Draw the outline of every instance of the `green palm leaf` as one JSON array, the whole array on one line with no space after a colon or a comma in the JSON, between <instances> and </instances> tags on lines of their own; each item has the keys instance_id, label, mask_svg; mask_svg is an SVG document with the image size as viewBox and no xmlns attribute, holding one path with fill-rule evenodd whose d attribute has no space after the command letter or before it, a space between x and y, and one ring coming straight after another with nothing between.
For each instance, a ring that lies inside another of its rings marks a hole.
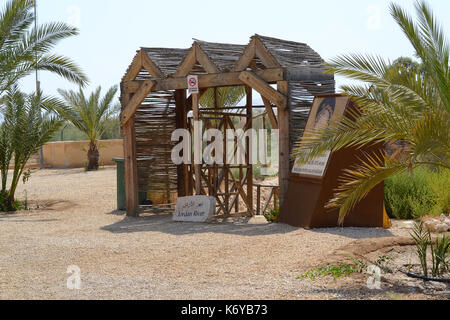
<instances>
[{"instance_id":1,"label":"green palm leaf","mask_svg":"<svg viewBox=\"0 0 450 320\"><path fill-rule=\"evenodd\" d=\"M299 148L295 152L299 163L306 163L330 150L338 150L350 147L360 148L376 144L388 143L393 140L405 141L410 147L406 155L406 161L399 163L389 159L385 156L367 155L358 166L347 169L341 179L334 198L330 201L329 206L340 210L340 221L376 186L389 177L405 170L413 170L420 166L431 166L437 168L450 168L450 135L449 48L447 39L428 6L423 2L416 2L416 8L418 19L417 24L399 5L391 4L391 13L415 49L419 62L403 58L399 59L392 63L376 56L365 56L358 54L349 54L333 59L329 65L329 72L359 80L362 84L342 86L342 91L360 105L360 110L350 111L350 115L330 124L329 128L305 133Z\"/></svg>"}]
</instances>

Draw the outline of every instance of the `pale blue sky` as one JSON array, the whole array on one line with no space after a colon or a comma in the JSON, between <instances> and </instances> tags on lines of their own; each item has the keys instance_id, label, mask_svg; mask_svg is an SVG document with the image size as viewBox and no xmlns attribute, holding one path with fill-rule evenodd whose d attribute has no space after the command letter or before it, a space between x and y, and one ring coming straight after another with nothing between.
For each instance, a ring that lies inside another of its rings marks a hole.
<instances>
[{"instance_id":1,"label":"pale blue sky","mask_svg":"<svg viewBox=\"0 0 450 320\"><path fill-rule=\"evenodd\" d=\"M63 21L78 25L81 35L62 41L56 48L55 52L69 56L77 62L89 77L90 81L89 91L101 84L105 91L112 85L119 83L138 48L142 46L153 47L176 47L187 48L191 46L193 38L209 41L247 44L251 35L256 33L309 44L314 49L326 60L343 53L356 52L378 54L386 58L394 59L400 56L412 56L413 52L412 48L389 14L388 8L390 1L384 0L307 0L259 0L255 1L243 0L211 1L197 0L169 0L163 1L145 0L37 0L39 22ZM56 76L41 72L41 87L46 94L56 94L56 88L77 89L74 85ZM428 0L448 35L450 30L450 0ZM393 0L413 13L413 0ZM25 91L34 91L34 80L32 77L23 81Z\"/></svg>"}]
</instances>

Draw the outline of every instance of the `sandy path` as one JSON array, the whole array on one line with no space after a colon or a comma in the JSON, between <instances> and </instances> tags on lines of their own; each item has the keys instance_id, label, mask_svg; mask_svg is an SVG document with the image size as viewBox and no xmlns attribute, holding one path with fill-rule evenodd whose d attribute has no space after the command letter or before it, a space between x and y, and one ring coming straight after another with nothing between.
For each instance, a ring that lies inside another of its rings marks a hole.
<instances>
[{"instance_id":1,"label":"sandy path","mask_svg":"<svg viewBox=\"0 0 450 320\"><path fill-rule=\"evenodd\" d=\"M115 169L107 169L87 174L81 170L47 170L36 172L25 186L21 185L17 194L22 199L25 187L30 200L60 200L65 202L55 204L51 210L0 217L0 299L317 299L378 297L365 288L345 291L330 289L340 284L329 280L299 280L295 278L336 249L357 239L405 235L406 231L396 228L390 230L349 228L308 231L278 224L267 225L258 218L248 222L233 222L221 224L197 224L173 223L168 215L129 219L115 212ZM77 265L81 268L82 290L67 290L66 281L70 275L66 273L68 265Z\"/></svg>"}]
</instances>

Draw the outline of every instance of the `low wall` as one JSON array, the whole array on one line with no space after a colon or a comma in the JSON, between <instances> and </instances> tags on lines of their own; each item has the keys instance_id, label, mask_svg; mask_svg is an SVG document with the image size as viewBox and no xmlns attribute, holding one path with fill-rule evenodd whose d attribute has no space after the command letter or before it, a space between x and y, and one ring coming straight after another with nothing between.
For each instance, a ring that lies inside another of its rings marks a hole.
<instances>
[{"instance_id":1,"label":"low wall","mask_svg":"<svg viewBox=\"0 0 450 320\"><path fill-rule=\"evenodd\" d=\"M44 162L44 166L48 168L83 168L87 162L87 152L89 148L89 141L66 141L64 142L54 142L46 144L43 148ZM102 141L99 141L99 152L100 154L99 165L114 165L113 158L123 158L123 140L106 140Z\"/></svg>"}]
</instances>

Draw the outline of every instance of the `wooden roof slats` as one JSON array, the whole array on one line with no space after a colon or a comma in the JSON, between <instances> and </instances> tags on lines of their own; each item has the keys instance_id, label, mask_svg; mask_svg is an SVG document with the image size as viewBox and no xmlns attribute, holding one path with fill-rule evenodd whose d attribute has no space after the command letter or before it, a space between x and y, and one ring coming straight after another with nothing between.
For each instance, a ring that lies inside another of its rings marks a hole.
<instances>
[{"instance_id":1,"label":"wooden roof slats","mask_svg":"<svg viewBox=\"0 0 450 320\"><path fill-rule=\"evenodd\" d=\"M215 43L198 40L194 39L196 44L208 55L221 72L225 72L230 71L235 65L243 53L246 47L245 45L228 44L220 43Z\"/></svg>"},{"instance_id":2,"label":"wooden roof slats","mask_svg":"<svg viewBox=\"0 0 450 320\"><path fill-rule=\"evenodd\" d=\"M136 112L135 117L136 139L136 154L138 158L143 158L151 156L156 159L149 165L138 166L138 183L140 191L150 191L154 194L161 194L165 195L177 189L177 168L171 161L171 154L174 143L171 142L171 136L176 127L175 99L173 91L156 91L149 94Z\"/></svg>"},{"instance_id":3,"label":"wooden roof slats","mask_svg":"<svg viewBox=\"0 0 450 320\"><path fill-rule=\"evenodd\" d=\"M269 52L282 66L287 68L302 65L322 65L324 62L320 55L307 45L307 44L278 39L274 38L257 35L255 35Z\"/></svg>"},{"instance_id":4,"label":"wooden roof slats","mask_svg":"<svg viewBox=\"0 0 450 320\"><path fill-rule=\"evenodd\" d=\"M190 74L214 74L221 73L219 69L214 63L205 51L201 48L197 42L195 42L189 52L185 57L173 77L184 77Z\"/></svg>"},{"instance_id":5,"label":"wooden roof slats","mask_svg":"<svg viewBox=\"0 0 450 320\"><path fill-rule=\"evenodd\" d=\"M123 125L127 124L129 120L133 117L139 107L151 91L154 85L154 83L150 80L146 80L148 81L144 81L138 90L133 96L129 102L124 108L122 112L121 117L122 125Z\"/></svg>"},{"instance_id":6,"label":"wooden roof slats","mask_svg":"<svg viewBox=\"0 0 450 320\"><path fill-rule=\"evenodd\" d=\"M289 41L258 35L253 35L248 45L242 45L208 42L194 39L195 41L190 49L160 48L151 48L143 47L138 53L123 78L124 82L132 80L166 79L186 76L190 73L197 74L218 74L222 73L244 71L248 69L279 68L286 68L287 80L297 80L303 76L313 80L328 80L334 77L322 74L324 62L320 55L304 43Z\"/></svg>"},{"instance_id":7,"label":"wooden roof slats","mask_svg":"<svg viewBox=\"0 0 450 320\"><path fill-rule=\"evenodd\" d=\"M147 48L143 47L142 49L146 54L149 58L161 71L165 78L174 74L189 51L189 49L162 48Z\"/></svg>"}]
</instances>

